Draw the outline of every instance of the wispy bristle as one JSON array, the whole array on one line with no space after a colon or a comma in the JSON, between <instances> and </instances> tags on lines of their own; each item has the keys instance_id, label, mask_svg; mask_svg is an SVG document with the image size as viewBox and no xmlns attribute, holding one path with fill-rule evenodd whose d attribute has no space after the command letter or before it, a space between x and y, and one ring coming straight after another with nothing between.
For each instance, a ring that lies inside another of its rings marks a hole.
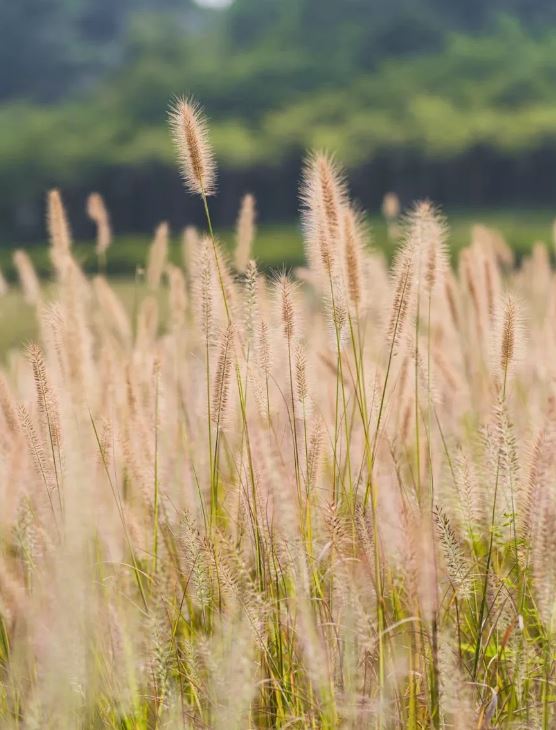
<instances>
[{"instance_id":1,"label":"wispy bristle","mask_svg":"<svg viewBox=\"0 0 556 730\"><path fill-rule=\"evenodd\" d=\"M519 307L514 297L510 294L506 298L501 311L501 321L499 325L499 362L501 371L504 375L515 362L520 353L521 345L521 324Z\"/></svg>"},{"instance_id":2,"label":"wispy bristle","mask_svg":"<svg viewBox=\"0 0 556 730\"><path fill-rule=\"evenodd\" d=\"M208 138L208 125L203 112L197 102L192 99L178 98L171 108L169 115L170 129L177 151L181 174L187 188L191 193L203 196L209 196L215 193L215 186L216 168L212 150Z\"/></svg>"}]
</instances>

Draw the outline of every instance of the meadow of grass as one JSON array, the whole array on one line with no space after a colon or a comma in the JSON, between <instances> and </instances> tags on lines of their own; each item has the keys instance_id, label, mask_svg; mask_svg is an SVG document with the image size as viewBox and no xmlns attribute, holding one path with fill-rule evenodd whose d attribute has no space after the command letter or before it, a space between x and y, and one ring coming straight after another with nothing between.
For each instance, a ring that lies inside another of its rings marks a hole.
<instances>
[{"instance_id":1,"label":"meadow of grass","mask_svg":"<svg viewBox=\"0 0 556 730\"><path fill-rule=\"evenodd\" d=\"M454 211L450 213L449 249L453 262L459 251L471 242L475 225L482 224L499 232L515 254L517 261L530 254L535 242L545 242L551 250L554 217L549 210L513 209L495 209ZM121 235L114 236L107 263L107 273L111 278L111 285L121 298L129 315L138 300L142 300L148 291L134 273L143 268L152 239L145 236ZM305 258L301 228L297 225L265 225L258 229L252 252L259 268L270 276L273 271L284 269L289 270L304 264ZM22 346L29 339L37 336L38 329L33 307L26 303L19 289L11 287L4 297L0 311L0 358L4 357L10 348ZM383 215L368 215L367 221L373 248L383 253L389 263L395 253L397 241L388 231L388 227ZM47 244L35 244L25 248L39 276L48 282L51 277L51 262ZM82 268L89 273L99 272L94 240L73 244L74 256ZM0 269L9 281L16 281L17 274L12 257L13 249L5 245L0 250ZM182 261L181 235L174 235L169 238L168 261L179 265ZM235 245L235 232L225 229L218 234L223 249L230 254ZM47 285L46 292L54 290Z\"/></svg>"},{"instance_id":2,"label":"meadow of grass","mask_svg":"<svg viewBox=\"0 0 556 730\"><path fill-rule=\"evenodd\" d=\"M552 245L554 212L546 209L522 209L503 208L445 211L450 220L450 252L453 256L471 241L473 227L479 223L499 231L515 253L518 259L530 253L534 243L539 241ZM287 225L261 225L258 229L257 237L253 244L253 256L262 270L299 266L304 262L303 237L299 223ZM109 257L107 273L120 278L133 276L135 269L144 265L151 238L147 236L131 235L114 235ZM16 273L12 258L13 248L23 247L29 254L38 273L42 276L50 276L51 266L47 244L15 245L4 241L0 247L0 267L8 278L15 279ZM367 222L372 235L372 244L390 260L395 252L396 241L388 234L388 227L382 214L376 212L367 216ZM97 273L98 267L94 241L74 242L74 253L81 266L89 273ZM169 260L178 265L181 261L181 232L175 230L169 241ZM224 229L217 233L224 250L231 252L235 244L235 231Z\"/></svg>"},{"instance_id":3,"label":"meadow of grass","mask_svg":"<svg viewBox=\"0 0 556 730\"><path fill-rule=\"evenodd\" d=\"M25 253L14 256L22 294L9 291L0 301L2 326L27 312L36 329L35 340L8 352L0 376L0 457L2 505L0 524L0 715L2 728L476 728L554 728L556 445L556 283L547 246L537 242L519 264L504 238L488 227L475 227L450 266L448 225L431 203L417 203L402 220L393 206L386 210L394 261L367 244L367 227L351 205L346 183L332 160L322 153L310 156L303 176L302 215L306 265L270 278L259 271L251 253L258 250L253 198L243 200L231 257L212 234L209 193L214 172L200 110L178 101L172 121L184 182L206 211L207 232L188 229L179 258L169 261L169 230L163 223L157 230L142 271L123 283L84 274L74 249L59 192L49 193L51 283L41 282ZM96 197L90 211L98 226L96 253L101 271L114 250L103 202Z\"/></svg>"}]
</instances>

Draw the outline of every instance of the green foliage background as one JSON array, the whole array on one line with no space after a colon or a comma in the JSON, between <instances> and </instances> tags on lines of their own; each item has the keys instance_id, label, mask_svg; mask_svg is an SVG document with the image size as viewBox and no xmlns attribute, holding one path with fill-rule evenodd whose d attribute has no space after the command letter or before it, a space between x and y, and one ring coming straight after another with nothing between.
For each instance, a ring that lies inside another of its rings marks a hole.
<instances>
[{"instance_id":1,"label":"green foliage background","mask_svg":"<svg viewBox=\"0 0 556 730\"><path fill-rule=\"evenodd\" d=\"M119 168L131 171L174 164L165 122L165 109L174 93L194 93L207 108L219 162L231 174L263 166L279 169L286 161L299 160L306 147L328 147L349 165L360 166L380 157L411 155L423 161L453 161L478 148L508 160L521 160L536 151L556 151L556 5L548 0L389 0L238 0L225 10L200 9L189 0L22 0L0 4L0 210L3 230L18 230L19 220L51 184L84 190ZM540 181L542 191L550 182Z\"/></svg>"}]
</instances>

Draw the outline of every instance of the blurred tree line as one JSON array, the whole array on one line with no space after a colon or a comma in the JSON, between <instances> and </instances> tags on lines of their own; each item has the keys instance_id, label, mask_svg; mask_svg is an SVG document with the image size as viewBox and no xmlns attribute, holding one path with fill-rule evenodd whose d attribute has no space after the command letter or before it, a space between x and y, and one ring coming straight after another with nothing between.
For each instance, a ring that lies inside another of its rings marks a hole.
<instances>
[{"instance_id":1,"label":"blurred tree line","mask_svg":"<svg viewBox=\"0 0 556 730\"><path fill-rule=\"evenodd\" d=\"M300 160L306 147L325 146L353 168L354 189L366 204L376 205L384 191L394 187L406 198L427 194L445 203L550 203L553 195L552 167L556 157L556 4L551 0L268 0L237 0L222 11L200 7L191 0L20 0L0 4L0 232L21 238L38 236L42 228L42 194L49 185L60 185L81 211L84 194L94 187L105 194L120 230L145 230L165 215L179 223L192 214L178 183L164 115L173 94L194 93L207 109L221 168L221 195L215 205L224 221L232 220L238 198L246 187L255 189L267 218L293 216Z\"/></svg>"}]
</instances>

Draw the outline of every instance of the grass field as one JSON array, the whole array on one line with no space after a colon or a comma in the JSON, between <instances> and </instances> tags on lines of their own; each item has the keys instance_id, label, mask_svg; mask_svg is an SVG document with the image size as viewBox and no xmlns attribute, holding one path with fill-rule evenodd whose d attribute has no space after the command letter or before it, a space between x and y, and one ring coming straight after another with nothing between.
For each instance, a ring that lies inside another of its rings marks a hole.
<instances>
[{"instance_id":1,"label":"grass field","mask_svg":"<svg viewBox=\"0 0 556 730\"><path fill-rule=\"evenodd\" d=\"M450 249L453 255L470 242L472 225L479 223L498 229L519 258L530 251L532 244L537 241L552 245L552 227L556 212L544 209L534 210L509 208L496 210L446 211L450 226ZM254 245L254 255L262 269L298 266L304 259L301 229L297 226L267 226L263 225L258 232ZM151 238L147 236L121 236L117 236L109 251L108 262L108 272L119 276L132 276L136 267L144 265ZM380 215L367 218L373 246L385 252L390 259L395 247L395 242L388 238L386 223ZM96 271L97 265L93 242L82 242L75 245L75 255L85 270L92 272ZM52 270L45 245L25 246L40 275L48 275ZM17 246L6 241L0 249L0 266L6 275L13 279L15 274L11 258L12 252ZM174 234L170 244L169 258L176 263L180 263L181 247L179 237ZM228 230L221 232L223 246L231 250L234 244L234 233Z\"/></svg>"},{"instance_id":2,"label":"grass field","mask_svg":"<svg viewBox=\"0 0 556 730\"><path fill-rule=\"evenodd\" d=\"M186 267L177 266L181 248L160 225L152 243L117 238L108 250L109 277L95 275L94 245L73 247L59 191L48 194L50 250L35 249L42 282L22 252L15 257L23 294L13 284L0 302L4 365L0 370L0 722L6 730L82 728L93 730L393 729L434 730L550 729L554 727L556 638L556 328L556 278L551 262L551 231L551 214L526 211L452 216L450 238L444 220L428 202L418 204L387 240L384 224L374 224L375 250L365 245L365 231L334 162L323 153L309 157L302 186L303 250L296 229L262 229L253 253L275 276L267 277L252 259L253 205L249 195L242 203L237 245L230 262L214 236L189 235ZM199 197L211 230L207 197L212 169L197 108L178 100L173 124L188 190ZM105 251L110 239L102 200L95 199L99 251ZM284 270L303 261L302 249L308 259L298 282Z\"/></svg>"},{"instance_id":3,"label":"grass field","mask_svg":"<svg viewBox=\"0 0 556 730\"><path fill-rule=\"evenodd\" d=\"M553 216L548 210L481 210L470 212L454 212L449 216L450 230L450 249L452 256L469 244L473 225L479 223L498 229L519 258L528 253L535 242L542 241L551 247ZM108 270L113 276L113 286L130 312L147 293L141 279L133 279L137 267L144 267L151 239L137 236L118 236L109 250ZM266 270L290 268L303 264L304 258L301 229L294 226L262 226L254 243L254 254L261 268ZM37 335L37 327L32 307L24 302L16 285L12 286L0 303L0 356L5 356L8 350ZM374 216L369 218L372 246L383 251L390 260L397 244L388 237L387 228L382 217ZM52 269L47 247L38 245L26 248L39 274L49 278ZM75 245L75 256L85 270L95 273L97 264L92 241ZM15 272L12 261L12 251L2 247L0 251L0 267L10 280L15 281ZM170 241L169 259L179 265L181 257L181 242L177 236ZM224 231L221 236L224 246L230 251L234 244L234 232Z\"/></svg>"},{"instance_id":4,"label":"grass field","mask_svg":"<svg viewBox=\"0 0 556 730\"><path fill-rule=\"evenodd\" d=\"M549 385L553 336L546 342L552 272L540 247L520 271L510 271L487 241L463 248L454 279L443 266L442 229L426 210L411 219L392 282L379 258L360 251L368 277L349 289L349 316L337 309L347 294L335 278L333 310L317 277L311 297L300 294L286 276L270 285L253 272L236 282L228 270L222 295L207 242L193 270L159 286L166 263L165 241L154 243L144 276L110 279L128 315L122 314L105 289L89 289L69 251L53 246L56 282L43 282L38 313L13 286L0 302L2 347L12 352L0 381L0 425L14 421L0 445L18 484L33 484L33 492L10 495L3 534L5 578L0 578L0 669L7 678L0 708L8 728L19 728L19 718L39 718L32 727L57 728L78 717L80 727L149 730L157 728L432 728L552 727L552 633L555 578L550 563L554 545L548 525L556 509L556 496L533 500L552 472L551 441L556 430ZM264 231L257 251L267 264L301 260L295 233ZM550 219L532 216L515 226L509 216L495 219L523 253L532 240L550 236ZM531 349L522 362L514 299L502 298L502 287L516 291L534 315L528 327ZM452 224L457 247L465 244L471 221L462 217ZM56 639L44 647L31 636L46 619ZM416 297L398 288L410 270ZM262 338L266 320L272 328L266 356ZM419 299L428 300L429 316L419 315ZM42 341L21 354L21 340ZM46 316L46 327L36 328L37 315ZM204 285L206 264L212 289ZM69 536L56 536L61 523ZM57 676L56 692L47 678Z\"/></svg>"},{"instance_id":5,"label":"grass field","mask_svg":"<svg viewBox=\"0 0 556 730\"><path fill-rule=\"evenodd\" d=\"M519 210L481 210L470 212L454 212L449 215L450 233L450 250L453 257L465 246L469 244L473 225L480 223L499 230L519 259L529 253L534 242L543 241L551 250L553 214L546 210ZM113 278L113 285L130 313L147 292L140 276L135 280L135 272L138 267L144 267L151 239L137 236L118 236L109 250L108 272ZM304 256L301 230L294 226L262 226L254 243L254 254L262 270L293 268L304 263ZM0 302L0 357L5 356L8 350L37 335L37 327L32 307L24 303L16 284ZM387 228L382 217L375 216L369 219L370 240L375 248L384 252L389 260L397 243L388 237ZM26 248L39 274L47 279L51 274L52 268L47 247L38 245ZM75 257L86 271L94 273L98 266L92 242L83 242L75 246ZM13 283L16 277L12 261L12 251L4 247L0 251L0 268ZM181 261L181 240L175 236L170 242L169 259L178 265ZM234 244L234 232L224 231L221 237L225 247L230 251Z\"/></svg>"}]
</instances>

